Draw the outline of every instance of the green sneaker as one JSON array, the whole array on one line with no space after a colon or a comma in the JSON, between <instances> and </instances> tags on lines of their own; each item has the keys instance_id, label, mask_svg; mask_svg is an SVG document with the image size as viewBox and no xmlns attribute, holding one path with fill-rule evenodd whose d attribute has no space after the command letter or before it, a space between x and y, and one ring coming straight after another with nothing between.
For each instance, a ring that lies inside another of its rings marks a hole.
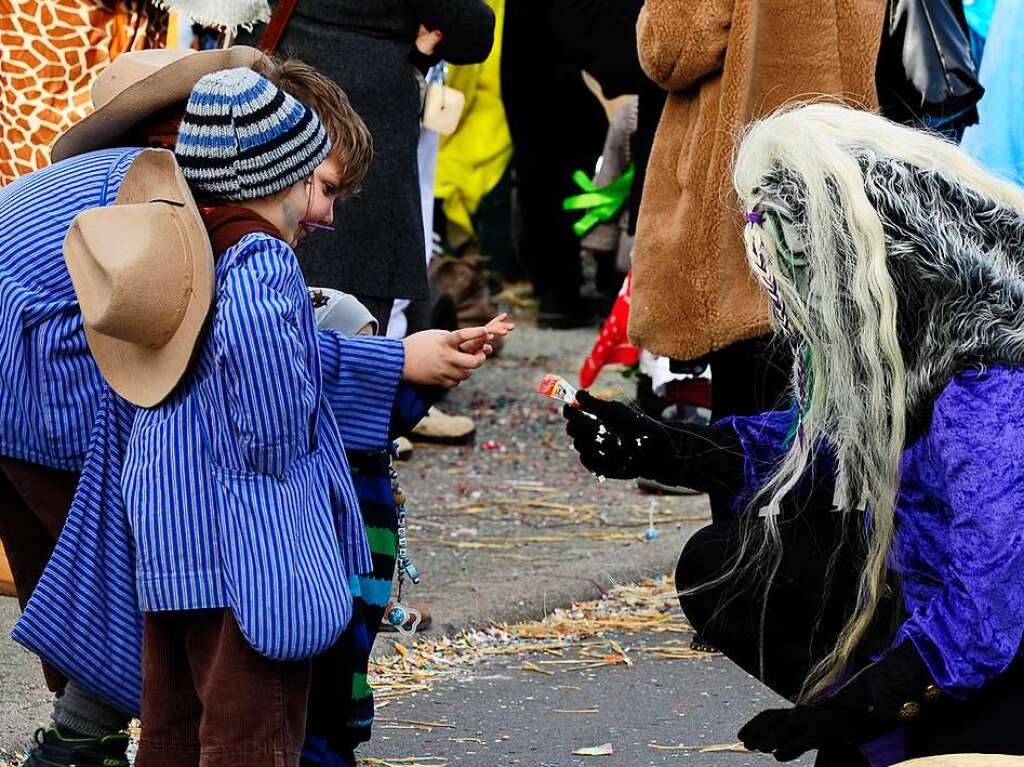
<instances>
[{"instance_id":1,"label":"green sneaker","mask_svg":"<svg viewBox=\"0 0 1024 767\"><path fill-rule=\"evenodd\" d=\"M62 734L55 726L44 729L40 728L35 734L36 744L21 767L129 767L127 752L130 738L128 734L123 732L115 733L100 737L90 737Z\"/></svg>"}]
</instances>

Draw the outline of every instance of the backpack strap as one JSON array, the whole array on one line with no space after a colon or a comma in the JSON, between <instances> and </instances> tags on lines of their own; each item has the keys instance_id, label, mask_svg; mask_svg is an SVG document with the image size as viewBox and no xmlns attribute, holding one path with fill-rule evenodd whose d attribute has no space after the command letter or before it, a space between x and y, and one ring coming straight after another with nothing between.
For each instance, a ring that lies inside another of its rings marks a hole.
<instances>
[{"instance_id":1,"label":"backpack strap","mask_svg":"<svg viewBox=\"0 0 1024 767\"><path fill-rule=\"evenodd\" d=\"M264 54L272 54L276 52L280 40L297 3L297 0L282 0L273 12L269 22L260 40L258 47Z\"/></svg>"}]
</instances>

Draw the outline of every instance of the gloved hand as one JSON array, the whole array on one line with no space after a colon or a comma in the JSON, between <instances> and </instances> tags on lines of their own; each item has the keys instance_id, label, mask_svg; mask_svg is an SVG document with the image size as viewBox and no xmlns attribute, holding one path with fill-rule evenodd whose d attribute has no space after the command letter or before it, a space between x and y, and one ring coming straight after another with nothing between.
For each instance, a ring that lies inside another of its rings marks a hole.
<instances>
[{"instance_id":1,"label":"gloved hand","mask_svg":"<svg viewBox=\"0 0 1024 767\"><path fill-rule=\"evenodd\" d=\"M595 475L618 479L632 479L641 476L651 476L650 472L675 456L675 447L667 435L666 427L623 403L595 398L586 391L579 391L576 400L580 407L564 406L563 414L567 421L567 430L584 466Z\"/></svg>"},{"instance_id":2,"label":"gloved hand","mask_svg":"<svg viewBox=\"0 0 1024 767\"><path fill-rule=\"evenodd\" d=\"M747 749L773 753L778 761L792 761L809 750L835 746L859 745L921 714L922 702L934 699L939 693L925 664L911 642L907 641L892 650L883 658L862 670L831 696L813 704L801 704L789 709L769 709L758 714L739 731L738 737Z\"/></svg>"},{"instance_id":3,"label":"gloved hand","mask_svg":"<svg viewBox=\"0 0 1024 767\"><path fill-rule=\"evenodd\" d=\"M769 709L758 714L739 731L738 737L748 750L773 753L778 762L794 761L809 750L835 746L851 746L862 742L860 735L864 718L834 705L829 700L818 704L800 705L787 709Z\"/></svg>"},{"instance_id":4,"label":"gloved hand","mask_svg":"<svg viewBox=\"0 0 1024 767\"><path fill-rule=\"evenodd\" d=\"M576 400L579 407L566 406L563 410L568 432L584 466L596 475L619 479L647 478L671 485L684 485L700 491L719 489L735 492L743 485L744 454L735 430L730 427L703 426L694 424L668 425L652 419L623 403L595 398L585 391L579 391Z\"/></svg>"}]
</instances>

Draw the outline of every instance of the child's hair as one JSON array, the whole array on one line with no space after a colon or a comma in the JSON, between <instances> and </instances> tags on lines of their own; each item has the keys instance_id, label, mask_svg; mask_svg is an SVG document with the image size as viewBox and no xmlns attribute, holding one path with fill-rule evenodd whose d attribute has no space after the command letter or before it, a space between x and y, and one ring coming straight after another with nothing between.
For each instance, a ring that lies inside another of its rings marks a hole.
<instances>
[{"instance_id":1,"label":"child's hair","mask_svg":"<svg viewBox=\"0 0 1024 767\"><path fill-rule=\"evenodd\" d=\"M298 59L265 56L253 66L255 70L284 91L312 109L321 120L332 142L330 157L336 159L342 170L341 186L346 195L358 191L365 177L372 158L372 138L364 122L352 106L345 92L332 80L308 64Z\"/></svg>"}]
</instances>

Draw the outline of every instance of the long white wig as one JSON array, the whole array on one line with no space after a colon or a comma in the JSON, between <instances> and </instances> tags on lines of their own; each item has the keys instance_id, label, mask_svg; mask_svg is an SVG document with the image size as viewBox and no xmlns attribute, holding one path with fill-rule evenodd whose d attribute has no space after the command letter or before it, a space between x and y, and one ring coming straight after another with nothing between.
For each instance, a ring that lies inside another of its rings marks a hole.
<instances>
[{"instance_id":1,"label":"long white wig","mask_svg":"<svg viewBox=\"0 0 1024 767\"><path fill-rule=\"evenodd\" d=\"M812 670L804 689L803 699L812 698L837 679L875 614L890 560L902 454L909 438L929 416L932 399L959 369L1002 361L1020 365L1024 357L1024 192L988 173L956 146L933 135L898 125L874 114L833 104L818 103L785 109L748 127L739 144L734 167L734 185L748 216L744 233L749 267L770 297L776 327L794 349L793 389L798 411L795 436L781 465L759 499L773 513L806 472L816 449L827 443L837 460L835 504L840 510L868 509L864 561L855 610L833 651ZM768 541L779 546L776 514L764 514Z\"/></svg>"}]
</instances>

